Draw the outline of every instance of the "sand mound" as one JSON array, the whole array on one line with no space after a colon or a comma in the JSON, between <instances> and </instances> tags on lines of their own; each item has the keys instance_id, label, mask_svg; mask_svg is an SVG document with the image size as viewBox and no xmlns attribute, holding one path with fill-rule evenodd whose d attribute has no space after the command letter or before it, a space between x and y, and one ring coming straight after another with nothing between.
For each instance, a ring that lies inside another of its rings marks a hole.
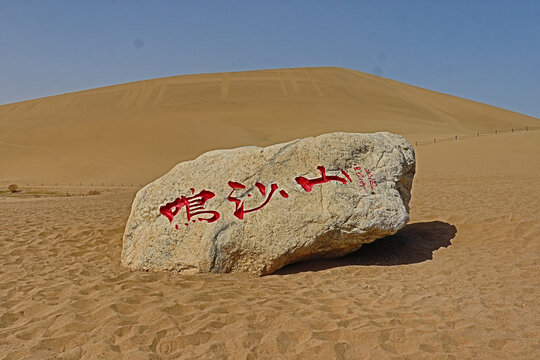
<instances>
[{"instance_id":1,"label":"sand mound","mask_svg":"<svg viewBox=\"0 0 540 360\"><path fill-rule=\"evenodd\" d=\"M129 185L149 182L163 174L180 161L192 159L208 150L249 145L266 145L334 131L363 132L388 131L407 136L410 141L428 139L435 135L467 134L535 125L540 126L540 120L505 110L423 89L356 71L340 68L301 68L259 71L179 76L131 83L0 106L0 185L12 182L23 184L67 185L71 183Z\"/></svg>"}]
</instances>

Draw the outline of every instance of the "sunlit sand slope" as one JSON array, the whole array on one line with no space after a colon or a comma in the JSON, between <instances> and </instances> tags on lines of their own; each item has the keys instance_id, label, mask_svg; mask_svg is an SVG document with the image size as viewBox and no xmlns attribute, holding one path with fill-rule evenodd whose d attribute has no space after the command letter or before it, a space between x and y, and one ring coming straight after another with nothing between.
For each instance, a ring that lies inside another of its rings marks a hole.
<instances>
[{"instance_id":1,"label":"sunlit sand slope","mask_svg":"<svg viewBox=\"0 0 540 360\"><path fill-rule=\"evenodd\" d=\"M295 138L335 131L371 132L384 130L406 135L411 141L429 138L433 135L449 135L540 125L539 120L509 111L423 89L356 71L340 68L298 68L288 69L180 76L129 83L0 106L0 183L58 184L121 183L138 185L158 177L180 161L191 159L208 150L246 145L266 145Z\"/></svg>"}]
</instances>

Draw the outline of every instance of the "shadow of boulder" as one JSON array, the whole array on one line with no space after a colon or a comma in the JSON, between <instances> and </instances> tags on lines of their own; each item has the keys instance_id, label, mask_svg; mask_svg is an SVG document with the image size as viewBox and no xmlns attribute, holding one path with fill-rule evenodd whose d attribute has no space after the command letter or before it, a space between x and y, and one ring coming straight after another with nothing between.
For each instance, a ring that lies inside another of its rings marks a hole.
<instances>
[{"instance_id":1,"label":"shadow of boulder","mask_svg":"<svg viewBox=\"0 0 540 360\"><path fill-rule=\"evenodd\" d=\"M455 237L457 230L455 226L441 221L428 222L416 223L407 225L395 234L377 240L371 243L365 244L358 250L343 257L334 259L323 259L311 260L288 265L278 270L273 274L280 275L293 274L308 271L319 271L342 266L361 265L366 266L370 265L389 266L419 263L433 259L433 252L443 247L451 246L451 240Z\"/></svg>"}]
</instances>

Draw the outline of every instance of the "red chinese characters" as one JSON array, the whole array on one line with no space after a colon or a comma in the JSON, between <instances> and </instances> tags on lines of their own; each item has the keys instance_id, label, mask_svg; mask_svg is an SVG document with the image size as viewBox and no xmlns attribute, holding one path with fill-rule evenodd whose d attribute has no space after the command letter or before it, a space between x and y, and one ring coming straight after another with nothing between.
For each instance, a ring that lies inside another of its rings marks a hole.
<instances>
[{"instance_id":1,"label":"red chinese characters","mask_svg":"<svg viewBox=\"0 0 540 360\"><path fill-rule=\"evenodd\" d=\"M160 207L160 213L165 216L171 224L182 208L186 209L186 219L185 226L200 221L211 223L220 219L220 212L213 210L209 210L205 208L208 201L216 196L213 191L203 190L196 194L194 188L190 188L192 196L182 196ZM260 210L264 207L272 200L273 196L277 193L283 198L288 199L289 195L286 190L280 189L277 183L270 184L269 189L260 182L256 182L255 186L260 194L263 198L258 206L248 209L245 208L245 201L244 197L252 197L251 193L243 193L235 196L235 192L246 189L245 185L241 183L233 181L228 181L228 186L232 189L227 198L228 201L234 203L235 208L233 214L238 219L243 220L246 214ZM342 176L336 175L327 175L325 166L316 166L321 176L311 179L301 176L296 177L295 180L302 188L306 192L311 192L314 186L327 183L332 181L336 181L342 184L353 183L353 181L349 175L345 170L339 170ZM361 167L357 164L353 164L354 173L358 179L362 188L367 192L367 181L372 190L377 186L377 181L371 172L367 169ZM175 225L176 229L180 229L178 225Z\"/></svg>"},{"instance_id":2,"label":"red chinese characters","mask_svg":"<svg viewBox=\"0 0 540 360\"><path fill-rule=\"evenodd\" d=\"M361 172L362 168L357 165L358 164L353 164L355 173L360 183L360 186L364 188L365 191L367 191L365 182L363 181L364 176Z\"/></svg>"},{"instance_id":3,"label":"red chinese characters","mask_svg":"<svg viewBox=\"0 0 540 360\"><path fill-rule=\"evenodd\" d=\"M261 183L257 181L255 185L258 189L262 196L265 196L266 198L262 204L254 208L246 210L244 207L244 201L232 196L235 191L238 190L244 189L247 187L242 184L237 182L229 181L228 184L232 189L232 190L227 199L231 202L235 202L235 209L234 214L237 218L242 220L247 212L248 213L260 210L269 203L273 195L277 190L279 186L275 183L270 184L270 192L266 195L266 187ZM289 197L288 193L284 190L280 190L279 192L282 197L287 198ZM248 197L251 197L251 194L248 194Z\"/></svg>"},{"instance_id":4,"label":"red chinese characters","mask_svg":"<svg viewBox=\"0 0 540 360\"><path fill-rule=\"evenodd\" d=\"M214 222L220 218L219 212L211 210L205 210L205 203L216 195L212 192L207 190L203 190L197 194L194 194L195 190L191 187L192 196L187 197L183 196L165 205L160 207L161 214L167 217L171 223L182 207L186 207L187 221L184 225L188 226L190 221L194 222L199 221ZM203 217L199 215L211 215L208 217ZM192 218L197 216L197 220ZM178 225L175 226L178 230Z\"/></svg>"},{"instance_id":5,"label":"red chinese characters","mask_svg":"<svg viewBox=\"0 0 540 360\"><path fill-rule=\"evenodd\" d=\"M370 184L371 189L374 189L377 185L377 183L374 177L370 172L368 169L364 169L368 177Z\"/></svg>"},{"instance_id":6,"label":"red chinese characters","mask_svg":"<svg viewBox=\"0 0 540 360\"><path fill-rule=\"evenodd\" d=\"M362 167L358 166L358 164L353 164L354 166L355 173L359 180L362 187L367 191L366 184L363 179L364 179L364 175L362 173ZM378 186L375 178L368 169L364 168L364 170L368 179L371 189L373 189Z\"/></svg>"},{"instance_id":7,"label":"red chinese characters","mask_svg":"<svg viewBox=\"0 0 540 360\"><path fill-rule=\"evenodd\" d=\"M295 178L296 182L301 185L303 189L307 192L311 192L312 188L316 185L326 183L330 181L338 181L346 185L347 180L341 177L337 176L330 176L326 175L326 170L324 166L318 166L317 168L321 174L321 177L313 179L308 179L302 176ZM341 170L342 174L350 181L352 182L349 175L343 170Z\"/></svg>"}]
</instances>

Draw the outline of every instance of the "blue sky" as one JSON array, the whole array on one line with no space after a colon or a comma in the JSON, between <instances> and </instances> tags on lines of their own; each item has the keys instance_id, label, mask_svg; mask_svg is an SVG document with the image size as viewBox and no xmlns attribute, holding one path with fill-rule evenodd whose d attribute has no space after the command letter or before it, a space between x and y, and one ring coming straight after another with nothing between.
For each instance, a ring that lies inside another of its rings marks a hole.
<instances>
[{"instance_id":1,"label":"blue sky","mask_svg":"<svg viewBox=\"0 0 540 360\"><path fill-rule=\"evenodd\" d=\"M490 104L540 118L540 1L254 1L57 1L0 1L0 104L132 81L182 74L309 66L341 66L379 75L414 85Z\"/></svg>"}]
</instances>

